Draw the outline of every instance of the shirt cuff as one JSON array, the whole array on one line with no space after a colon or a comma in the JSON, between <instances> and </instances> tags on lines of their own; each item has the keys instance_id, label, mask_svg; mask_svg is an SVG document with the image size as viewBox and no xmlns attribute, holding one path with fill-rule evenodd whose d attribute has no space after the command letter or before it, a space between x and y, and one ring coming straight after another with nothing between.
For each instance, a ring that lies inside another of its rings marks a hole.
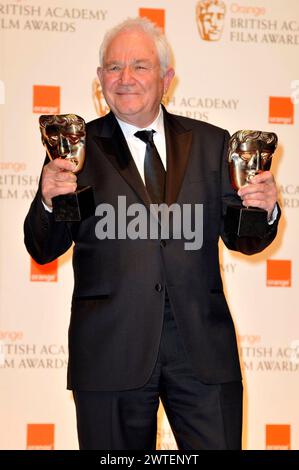
<instances>
[{"instance_id":1,"label":"shirt cuff","mask_svg":"<svg viewBox=\"0 0 299 470\"><path fill-rule=\"evenodd\" d=\"M278 213L278 209L277 204L276 204L271 215L270 219L268 221L268 225L272 225L275 221L277 217Z\"/></svg>"},{"instance_id":2,"label":"shirt cuff","mask_svg":"<svg viewBox=\"0 0 299 470\"><path fill-rule=\"evenodd\" d=\"M43 201L43 200L41 201L43 206L46 211L51 213L53 212L53 208L50 207L46 205Z\"/></svg>"}]
</instances>

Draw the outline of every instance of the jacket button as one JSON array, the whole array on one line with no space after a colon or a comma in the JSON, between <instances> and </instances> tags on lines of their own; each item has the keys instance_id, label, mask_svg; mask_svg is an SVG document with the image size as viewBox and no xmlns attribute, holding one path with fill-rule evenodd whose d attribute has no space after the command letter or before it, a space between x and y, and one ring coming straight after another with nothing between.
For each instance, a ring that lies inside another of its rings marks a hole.
<instances>
[{"instance_id":1,"label":"jacket button","mask_svg":"<svg viewBox=\"0 0 299 470\"><path fill-rule=\"evenodd\" d=\"M161 240L160 243L160 245L161 247L165 247L166 245L166 241L165 240Z\"/></svg>"},{"instance_id":2,"label":"jacket button","mask_svg":"<svg viewBox=\"0 0 299 470\"><path fill-rule=\"evenodd\" d=\"M159 282L157 285L156 283L155 290L160 293L163 289L163 287Z\"/></svg>"}]
</instances>

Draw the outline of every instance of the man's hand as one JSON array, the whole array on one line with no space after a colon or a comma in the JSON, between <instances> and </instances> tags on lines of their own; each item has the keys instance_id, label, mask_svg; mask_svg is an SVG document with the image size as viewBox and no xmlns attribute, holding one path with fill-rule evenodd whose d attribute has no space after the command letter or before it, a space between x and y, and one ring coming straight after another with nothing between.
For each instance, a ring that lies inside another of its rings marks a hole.
<instances>
[{"instance_id":1,"label":"man's hand","mask_svg":"<svg viewBox=\"0 0 299 470\"><path fill-rule=\"evenodd\" d=\"M72 173L76 167L76 165L66 159L61 159L59 158L52 161L45 165L43 169L41 186L42 190L42 195L43 201L48 207L52 207L52 203L51 199L55 196L65 194L76 191L77 186L76 179L77 181L76 175Z\"/></svg>"},{"instance_id":2,"label":"man's hand","mask_svg":"<svg viewBox=\"0 0 299 470\"><path fill-rule=\"evenodd\" d=\"M250 180L249 184L239 189L238 194L241 198L244 206L250 207L256 207L261 208L267 211L269 220L274 208L277 201L277 193L276 184L273 175L269 171L265 171L255 176Z\"/></svg>"}]
</instances>

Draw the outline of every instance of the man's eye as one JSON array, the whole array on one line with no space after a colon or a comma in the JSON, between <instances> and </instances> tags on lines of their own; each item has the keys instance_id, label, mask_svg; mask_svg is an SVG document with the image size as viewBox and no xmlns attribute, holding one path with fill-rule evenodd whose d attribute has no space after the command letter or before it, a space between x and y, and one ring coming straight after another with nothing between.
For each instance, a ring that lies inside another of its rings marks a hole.
<instances>
[{"instance_id":1,"label":"man's eye","mask_svg":"<svg viewBox=\"0 0 299 470\"><path fill-rule=\"evenodd\" d=\"M109 66L105 69L109 72L119 72L121 69L121 67L117 65L113 65Z\"/></svg>"},{"instance_id":2,"label":"man's eye","mask_svg":"<svg viewBox=\"0 0 299 470\"><path fill-rule=\"evenodd\" d=\"M135 65L134 69L137 71L147 71L149 70L149 66L144 65L140 64L136 65Z\"/></svg>"}]
</instances>

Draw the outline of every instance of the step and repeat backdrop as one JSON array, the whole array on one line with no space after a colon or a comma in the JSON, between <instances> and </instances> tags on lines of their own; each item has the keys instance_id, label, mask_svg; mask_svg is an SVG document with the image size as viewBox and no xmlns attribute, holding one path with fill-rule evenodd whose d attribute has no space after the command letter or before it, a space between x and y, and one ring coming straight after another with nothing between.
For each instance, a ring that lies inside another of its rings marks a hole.
<instances>
[{"instance_id":1,"label":"step and repeat backdrop","mask_svg":"<svg viewBox=\"0 0 299 470\"><path fill-rule=\"evenodd\" d=\"M278 184L283 214L278 237L264 253L248 257L230 252L221 245L220 260L225 289L237 331L245 388L243 446L247 449L299 449L299 354L298 253L299 173L298 157L299 121L299 5L298 0L227 0L223 1L167 0L17 0L13 2L0 1L0 254L0 449L77 449L75 410L71 392L66 390L67 336L73 283L70 251L50 265L38 266L28 255L23 244L23 221L36 190L44 156L38 125L39 114L77 113L88 121L108 112L96 75L99 46L106 30L128 17L147 16L164 29L173 50L176 79L165 101L168 111L213 123L234 132L240 129L257 129L276 132L280 142L271 165ZM162 408L159 412L158 449L176 449L175 443Z\"/></svg>"}]
</instances>

